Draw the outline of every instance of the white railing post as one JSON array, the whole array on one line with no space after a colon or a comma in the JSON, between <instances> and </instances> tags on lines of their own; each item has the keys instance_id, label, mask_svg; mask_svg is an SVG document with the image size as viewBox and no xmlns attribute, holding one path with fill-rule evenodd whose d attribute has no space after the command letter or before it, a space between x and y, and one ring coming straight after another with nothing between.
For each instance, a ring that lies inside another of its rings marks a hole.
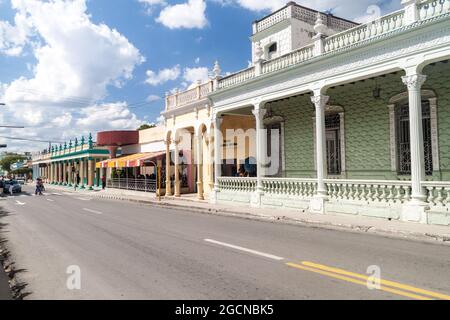
<instances>
[{"instance_id":1,"label":"white railing post","mask_svg":"<svg viewBox=\"0 0 450 320\"><path fill-rule=\"evenodd\" d=\"M412 24L419 20L419 11L418 6L419 0L402 0L401 4L404 6L405 14L405 24L408 25Z\"/></svg>"}]
</instances>

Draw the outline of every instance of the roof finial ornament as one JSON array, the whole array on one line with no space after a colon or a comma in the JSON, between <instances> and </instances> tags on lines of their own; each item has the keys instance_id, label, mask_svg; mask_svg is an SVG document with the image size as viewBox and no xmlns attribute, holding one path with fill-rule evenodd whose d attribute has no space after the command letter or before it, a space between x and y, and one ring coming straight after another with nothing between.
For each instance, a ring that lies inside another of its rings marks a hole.
<instances>
[{"instance_id":1,"label":"roof finial ornament","mask_svg":"<svg viewBox=\"0 0 450 320\"><path fill-rule=\"evenodd\" d=\"M213 70L213 74L215 78L220 78L221 74L221 69L218 61L216 59Z\"/></svg>"},{"instance_id":2,"label":"roof finial ornament","mask_svg":"<svg viewBox=\"0 0 450 320\"><path fill-rule=\"evenodd\" d=\"M314 27L314 29L318 35L321 35L325 33L326 27L322 18L322 15L319 11L317 14L317 18Z\"/></svg>"}]
</instances>

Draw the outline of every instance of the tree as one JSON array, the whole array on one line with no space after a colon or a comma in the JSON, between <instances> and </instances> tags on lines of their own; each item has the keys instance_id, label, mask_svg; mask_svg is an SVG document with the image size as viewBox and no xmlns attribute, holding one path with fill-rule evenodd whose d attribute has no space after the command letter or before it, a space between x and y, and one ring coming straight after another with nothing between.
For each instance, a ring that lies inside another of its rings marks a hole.
<instances>
[{"instance_id":1,"label":"tree","mask_svg":"<svg viewBox=\"0 0 450 320\"><path fill-rule=\"evenodd\" d=\"M18 175L24 175L28 176L33 173L32 169L28 168L22 168L15 170L11 172L11 174Z\"/></svg>"},{"instance_id":2,"label":"tree","mask_svg":"<svg viewBox=\"0 0 450 320\"><path fill-rule=\"evenodd\" d=\"M140 126L137 130L139 131L148 129L156 127L156 125L152 123L153 124L144 124Z\"/></svg>"},{"instance_id":3,"label":"tree","mask_svg":"<svg viewBox=\"0 0 450 320\"><path fill-rule=\"evenodd\" d=\"M26 159L27 158L22 155L14 154L6 154L3 159L0 160L0 165L1 169L7 172L10 172L11 170L11 165L16 162L21 161Z\"/></svg>"}]
</instances>

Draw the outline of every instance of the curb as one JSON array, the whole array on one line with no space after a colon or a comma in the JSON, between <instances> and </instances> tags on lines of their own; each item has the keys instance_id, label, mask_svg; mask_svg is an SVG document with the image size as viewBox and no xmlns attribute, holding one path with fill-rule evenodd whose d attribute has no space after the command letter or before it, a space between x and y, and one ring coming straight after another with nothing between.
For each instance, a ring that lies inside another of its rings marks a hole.
<instances>
[{"instance_id":1,"label":"curb","mask_svg":"<svg viewBox=\"0 0 450 320\"><path fill-rule=\"evenodd\" d=\"M364 234L369 234L378 235L394 239L412 240L415 241L437 243L450 246L450 235L445 235L425 233L415 232L401 231L389 229L385 229L364 225L343 224L330 222L317 221L299 218L298 219L284 216L278 217L239 212L227 209L217 209L200 207L193 205L196 202L192 201L185 205L178 204L167 202L159 202L155 200L134 199L124 196L109 195L90 193L83 193L90 197L102 199L124 201L149 205L161 208L180 210L197 213L224 216L231 216L245 219L252 220L276 223L282 223L329 230L342 231Z\"/></svg>"}]
</instances>

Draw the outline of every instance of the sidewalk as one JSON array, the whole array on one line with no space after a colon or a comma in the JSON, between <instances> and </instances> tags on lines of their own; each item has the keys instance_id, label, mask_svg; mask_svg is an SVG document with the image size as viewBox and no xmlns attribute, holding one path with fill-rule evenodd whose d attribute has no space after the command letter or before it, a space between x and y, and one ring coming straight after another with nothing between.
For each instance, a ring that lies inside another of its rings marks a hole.
<instances>
[{"instance_id":1,"label":"sidewalk","mask_svg":"<svg viewBox=\"0 0 450 320\"><path fill-rule=\"evenodd\" d=\"M12 299L11 292L9 285L9 280L6 274L3 270L0 270L0 300L10 300Z\"/></svg>"},{"instance_id":2,"label":"sidewalk","mask_svg":"<svg viewBox=\"0 0 450 320\"><path fill-rule=\"evenodd\" d=\"M444 226L418 224L400 221L374 218L361 216L341 215L324 215L307 213L296 210L280 210L253 208L242 206L233 206L215 205L211 204L207 201L201 201L196 199L195 195L188 195L181 198L165 197L159 202L154 194L150 194L139 192L113 189L109 189L104 191L98 190L93 191L83 190L77 190L78 194L99 198L130 201L149 204L156 206L210 214L233 216L249 219L294 224L336 230L340 230L364 233L379 234L388 237L438 242L450 245L450 227ZM56 192L60 191L69 192L74 192L73 188L48 185L47 190Z\"/></svg>"}]
</instances>

